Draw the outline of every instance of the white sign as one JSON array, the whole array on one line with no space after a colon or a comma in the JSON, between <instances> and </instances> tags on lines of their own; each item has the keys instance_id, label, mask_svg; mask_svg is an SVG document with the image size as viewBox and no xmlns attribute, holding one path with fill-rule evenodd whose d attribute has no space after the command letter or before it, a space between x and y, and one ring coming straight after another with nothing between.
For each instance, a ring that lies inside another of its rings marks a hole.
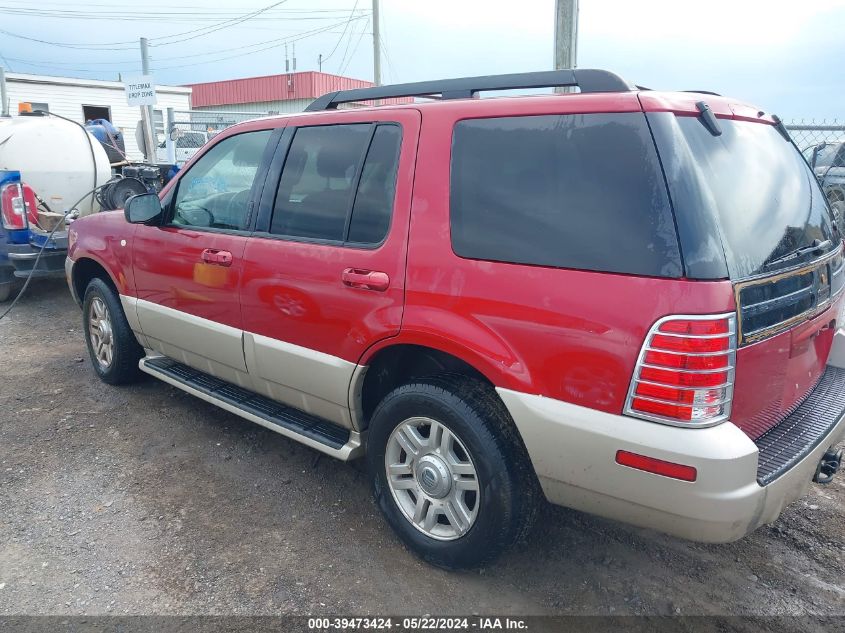
<instances>
[{"instance_id":1,"label":"white sign","mask_svg":"<svg viewBox=\"0 0 845 633\"><path fill-rule=\"evenodd\" d=\"M124 83L127 102L129 106L135 106L154 105L156 102L156 96L154 80L152 75L144 75L126 79Z\"/></svg>"}]
</instances>

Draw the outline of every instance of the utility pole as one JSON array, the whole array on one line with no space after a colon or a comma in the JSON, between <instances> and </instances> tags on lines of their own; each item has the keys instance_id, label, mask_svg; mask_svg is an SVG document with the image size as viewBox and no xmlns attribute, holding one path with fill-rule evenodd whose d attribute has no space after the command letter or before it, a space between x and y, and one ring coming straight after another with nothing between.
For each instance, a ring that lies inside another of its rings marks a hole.
<instances>
[{"instance_id":1,"label":"utility pole","mask_svg":"<svg viewBox=\"0 0 845 633\"><path fill-rule=\"evenodd\" d=\"M556 0L555 13L554 56L554 70L577 68L577 43L578 21L578 0ZM557 87L554 92L561 93L568 93L573 91L570 87Z\"/></svg>"},{"instance_id":2,"label":"utility pole","mask_svg":"<svg viewBox=\"0 0 845 633\"><path fill-rule=\"evenodd\" d=\"M381 57L380 34L379 0L372 0L373 39L373 55L374 85L378 86L381 85Z\"/></svg>"},{"instance_id":3,"label":"utility pole","mask_svg":"<svg viewBox=\"0 0 845 633\"><path fill-rule=\"evenodd\" d=\"M141 106L142 124L145 143L147 147L146 158L147 162L155 162L156 144L156 139L154 127L153 112L152 106L148 105L146 106ZM149 66L148 47L148 42L146 37L140 39L140 44L142 68L142 74L146 76L150 74Z\"/></svg>"},{"instance_id":4,"label":"utility pole","mask_svg":"<svg viewBox=\"0 0 845 633\"><path fill-rule=\"evenodd\" d=\"M321 72L322 68L322 54L319 54L318 57L318 71Z\"/></svg>"},{"instance_id":5,"label":"utility pole","mask_svg":"<svg viewBox=\"0 0 845 633\"><path fill-rule=\"evenodd\" d=\"M5 118L9 117L8 100L5 72L4 68L0 66L0 103L0 117Z\"/></svg>"}]
</instances>

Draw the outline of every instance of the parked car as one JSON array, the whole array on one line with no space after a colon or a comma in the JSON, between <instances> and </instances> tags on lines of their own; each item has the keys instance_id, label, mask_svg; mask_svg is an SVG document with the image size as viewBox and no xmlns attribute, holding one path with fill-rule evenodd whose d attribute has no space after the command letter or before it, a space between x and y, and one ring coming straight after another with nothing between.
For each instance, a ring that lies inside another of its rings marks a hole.
<instances>
[{"instance_id":1,"label":"parked car","mask_svg":"<svg viewBox=\"0 0 845 633\"><path fill-rule=\"evenodd\" d=\"M174 142L176 163L181 165L191 159L197 152L209 139L209 133L200 131L180 131ZM166 141L159 144L156 150L156 159L161 163L166 163L167 159Z\"/></svg>"},{"instance_id":2,"label":"parked car","mask_svg":"<svg viewBox=\"0 0 845 633\"><path fill-rule=\"evenodd\" d=\"M837 220L841 225L845 220L845 141L825 142L808 148L804 153L822 187Z\"/></svg>"},{"instance_id":3,"label":"parked car","mask_svg":"<svg viewBox=\"0 0 845 633\"><path fill-rule=\"evenodd\" d=\"M0 170L0 214L2 221L0 228L0 302L10 299L16 287L25 278L63 277L67 251L67 231L58 229L54 232L43 230L38 227L37 201L33 190L21 180L19 171Z\"/></svg>"},{"instance_id":4,"label":"parked car","mask_svg":"<svg viewBox=\"0 0 845 633\"><path fill-rule=\"evenodd\" d=\"M410 549L434 564L455 568L483 564L526 533L543 496L551 502L699 541L730 542L777 518L784 507L838 470L841 454L832 449L845 432L845 336L835 336L845 283L842 237L819 188L779 120L734 100L708 94L641 91L607 71L578 70L436 81L331 93L315 101L304 114L249 121L223 131L158 195L130 198L123 213L102 213L73 224L67 270L71 290L82 308L85 335L95 372L109 385L131 382L142 372L343 461L366 455L376 503ZM555 85L579 86L578 94L474 99L479 91ZM338 103L440 94L435 102L337 109ZM835 346L838 367L827 362Z\"/></svg>"}]
</instances>

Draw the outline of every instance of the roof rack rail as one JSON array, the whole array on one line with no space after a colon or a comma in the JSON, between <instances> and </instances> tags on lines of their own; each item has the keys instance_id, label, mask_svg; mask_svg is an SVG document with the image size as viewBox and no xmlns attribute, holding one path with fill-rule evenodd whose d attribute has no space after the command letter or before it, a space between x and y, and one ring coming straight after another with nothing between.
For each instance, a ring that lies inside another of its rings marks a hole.
<instances>
[{"instance_id":1,"label":"roof rack rail","mask_svg":"<svg viewBox=\"0 0 845 633\"><path fill-rule=\"evenodd\" d=\"M438 95L442 100L472 98L482 91L572 86L579 87L582 93L626 92L637 89L617 75L608 71L593 69L564 69L559 70L471 77L398 84L332 92L320 97L307 106L306 111L318 111L336 109L339 104L353 102L405 97L422 97Z\"/></svg>"}]
</instances>

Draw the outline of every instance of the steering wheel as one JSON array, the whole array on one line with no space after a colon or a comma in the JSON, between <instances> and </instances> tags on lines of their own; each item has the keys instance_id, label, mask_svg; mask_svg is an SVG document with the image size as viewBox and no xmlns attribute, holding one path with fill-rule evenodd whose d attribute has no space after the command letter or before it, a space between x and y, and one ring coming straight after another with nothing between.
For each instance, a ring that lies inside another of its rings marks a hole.
<instances>
[{"instance_id":1,"label":"steering wheel","mask_svg":"<svg viewBox=\"0 0 845 633\"><path fill-rule=\"evenodd\" d=\"M215 219L214 214L208 209L204 207L196 207L188 209L182 209L177 207L175 215L183 219L186 226L202 226L209 227L213 226ZM206 217L206 222L198 221L203 213Z\"/></svg>"}]
</instances>

